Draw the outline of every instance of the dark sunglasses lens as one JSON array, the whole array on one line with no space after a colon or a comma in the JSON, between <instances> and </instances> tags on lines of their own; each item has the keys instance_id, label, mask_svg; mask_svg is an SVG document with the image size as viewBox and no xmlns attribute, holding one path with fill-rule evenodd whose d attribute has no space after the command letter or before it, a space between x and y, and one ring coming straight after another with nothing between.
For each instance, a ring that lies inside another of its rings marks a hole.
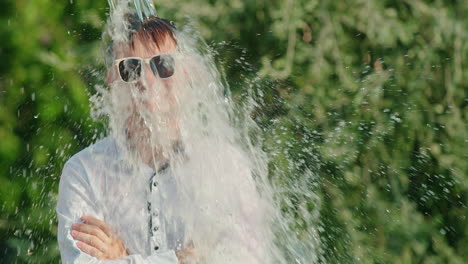
<instances>
[{"instance_id":1,"label":"dark sunglasses lens","mask_svg":"<svg viewBox=\"0 0 468 264\"><path fill-rule=\"evenodd\" d=\"M174 58L170 55L159 55L161 56L156 56L151 59L150 64L152 70L155 77L158 73L160 78L167 78L171 77L174 73L175 69L175 63Z\"/></svg>"},{"instance_id":2,"label":"dark sunglasses lens","mask_svg":"<svg viewBox=\"0 0 468 264\"><path fill-rule=\"evenodd\" d=\"M123 81L128 82L136 81L136 80L140 79L141 73L141 61L138 59L128 59L121 61L118 66L120 75Z\"/></svg>"}]
</instances>

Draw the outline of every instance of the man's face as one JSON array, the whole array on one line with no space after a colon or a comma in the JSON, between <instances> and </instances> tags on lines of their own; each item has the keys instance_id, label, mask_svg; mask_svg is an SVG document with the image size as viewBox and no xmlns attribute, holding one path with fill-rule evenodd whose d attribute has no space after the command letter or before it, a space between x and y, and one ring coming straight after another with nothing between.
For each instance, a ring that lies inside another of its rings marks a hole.
<instances>
[{"instance_id":1,"label":"man's face","mask_svg":"<svg viewBox=\"0 0 468 264\"><path fill-rule=\"evenodd\" d=\"M108 84L112 87L117 81L119 86L127 87L129 95L134 98L137 97L138 103L142 104L146 108L145 111L156 114L161 114L168 113L172 111L176 102L176 95L172 85L173 83L172 77L166 79L162 79L158 76L154 75L148 64L142 63L142 72L141 77L137 82L131 83L124 83L119 76L117 66L114 64L108 74L107 79ZM144 46L139 38L134 39L133 48L124 45L116 47L116 60L129 57L150 58L157 55L164 54L171 54L175 52L176 48L176 44L169 36L164 43L165 44L158 47L152 43ZM177 68L174 74L174 76L177 75Z\"/></svg>"},{"instance_id":2,"label":"man's face","mask_svg":"<svg viewBox=\"0 0 468 264\"><path fill-rule=\"evenodd\" d=\"M177 113L179 110L180 95L175 86L175 80L178 74L177 64L176 63L174 75L168 78L164 79L154 75L149 65L142 61L142 74L138 81L131 83L126 83L120 78L117 66L114 64L108 73L107 79L110 89L116 93L115 100L117 105L123 105L119 111L125 111L124 115L127 115L126 126L129 131L133 134L140 134L140 136L147 137L149 132L159 134L154 136L166 138L170 140L178 137ZM167 38L163 45L158 48L155 44L143 45L140 39L136 38L132 49L127 46L120 46L116 47L116 60L129 57L150 58L157 55L164 54L173 54L176 50L176 44L171 38Z\"/></svg>"}]
</instances>

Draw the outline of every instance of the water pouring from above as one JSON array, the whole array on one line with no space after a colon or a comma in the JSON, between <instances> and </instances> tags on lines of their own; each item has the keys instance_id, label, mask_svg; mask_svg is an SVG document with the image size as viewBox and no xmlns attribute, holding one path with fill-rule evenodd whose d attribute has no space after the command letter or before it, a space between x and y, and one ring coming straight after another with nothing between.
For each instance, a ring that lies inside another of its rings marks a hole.
<instances>
[{"instance_id":1,"label":"water pouring from above","mask_svg":"<svg viewBox=\"0 0 468 264\"><path fill-rule=\"evenodd\" d=\"M59 222L58 237L62 261L74 263L106 260L127 263L288 263L275 242L276 236L282 236L292 252L300 252L296 259L314 257L314 253L305 252L312 247L302 245L289 230L287 219L281 219L274 193L268 180L267 157L258 144L253 144L246 131L259 131L246 112L239 113L225 92L228 88L223 84L208 47L190 26L179 29L169 20L158 17L151 1L135 0L132 5L130 1L109 1L111 12L103 39L107 69L105 76L106 87L97 87L98 93L92 98L94 115L107 119L107 136L74 156L66 163L61 177L57 210Z\"/></svg>"}]
</instances>

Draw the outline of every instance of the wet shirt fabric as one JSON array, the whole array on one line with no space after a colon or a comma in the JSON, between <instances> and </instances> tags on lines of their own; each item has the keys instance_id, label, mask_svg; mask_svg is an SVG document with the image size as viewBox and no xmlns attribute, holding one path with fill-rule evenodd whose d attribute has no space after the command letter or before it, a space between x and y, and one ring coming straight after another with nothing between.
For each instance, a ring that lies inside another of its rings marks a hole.
<instances>
[{"instance_id":1,"label":"wet shirt fabric","mask_svg":"<svg viewBox=\"0 0 468 264\"><path fill-rule=\"evenodd\" d=\"M107 263L114 264L127 263L144 264L148 263L169 264L179 263L175 251L185 246L184 228L181 219L174 219L164 213L171 208L178 208L177 189L169 168L166 164L156 171L144 164L132 169L123 167L124 161L123 155L113 140L106 138L85 149L74 156L65 164L60 181L58 201L56 209L58 218L58 241L63 263ZM101 261L83 252L76 246L76 242L71 235L71 224L81 222L79 218L86 215L95 217L106 222L121 239L130 255L122 259Z\"/></svg>"}]
</instances>

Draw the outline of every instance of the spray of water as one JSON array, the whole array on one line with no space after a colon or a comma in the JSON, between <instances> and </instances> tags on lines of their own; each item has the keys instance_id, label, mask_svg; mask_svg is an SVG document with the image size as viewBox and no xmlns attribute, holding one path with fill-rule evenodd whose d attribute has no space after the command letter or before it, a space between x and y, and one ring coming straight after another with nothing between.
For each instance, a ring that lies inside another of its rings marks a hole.
<instances>
[{"instance_id":1,"label":"spray of water","mask_svg":"<svg viewBox=\"0 0 468 264\"><path fill-rule=\"evenodd\" d=\"M151 16L155 16L157 15L156 10L152 1L148 0L134 0L134 5L139 17L142 21L147 18ZM112 13L115 9L123 4L127 4L131 1L129 0L108 0L108 3Z\"/></svg>"},{"instance_id":2,"label":"spray of water","mask_svg":"<svg viewBox=\"0 0 468 264\"><path fill-rule=\"evenodd\" d=\"M319 204L318 198L311 192L309 179L313 178L311 173L296 177L295 185L285 184L276 186L268 175L268 155L261 149L261 140L252 141L252 134L261 139L261 131L247 113L255 106L253 98L247 99L243 108L236 108L225 92L228 88L222 79L213 61L213 51L205 44L191 24L179 29L176 35L178 46L173 54L177 72L169 79L159 79L150 87L143 82L144 90L139 85L119 81L111 83L108 88L97 87L98 93L92 99L95 117L106 117L108 125L108 136L114 139L124 155L125 165L117 178L119 189L110 191L112 199L121 199L120 208L107 208L109 214L115 214L115 218L131 217L132 176L127 171L137 169L143 159L157 169L165 161L169 161L176 189L171 193L172 204L165 209L167 215L176 222L182 219L185 231L184 242L177 247L194 247L202 257L201 263L314 263L319 260L319 245L315 222L319 217L316 212L308 209L307 201L314 201ZM127 41L129 26L123 16L130 12L127 2L110 1L111 11L106 34L114 43ZM138 131L129 141L129 127L138 127ZM138 10L146 10L141 7L142 1L134 1ZM298 218L301 222L301 233L297 232ZM139 13L141 18L148 14L147 10Z\"/></svg>"}]
</instances>

